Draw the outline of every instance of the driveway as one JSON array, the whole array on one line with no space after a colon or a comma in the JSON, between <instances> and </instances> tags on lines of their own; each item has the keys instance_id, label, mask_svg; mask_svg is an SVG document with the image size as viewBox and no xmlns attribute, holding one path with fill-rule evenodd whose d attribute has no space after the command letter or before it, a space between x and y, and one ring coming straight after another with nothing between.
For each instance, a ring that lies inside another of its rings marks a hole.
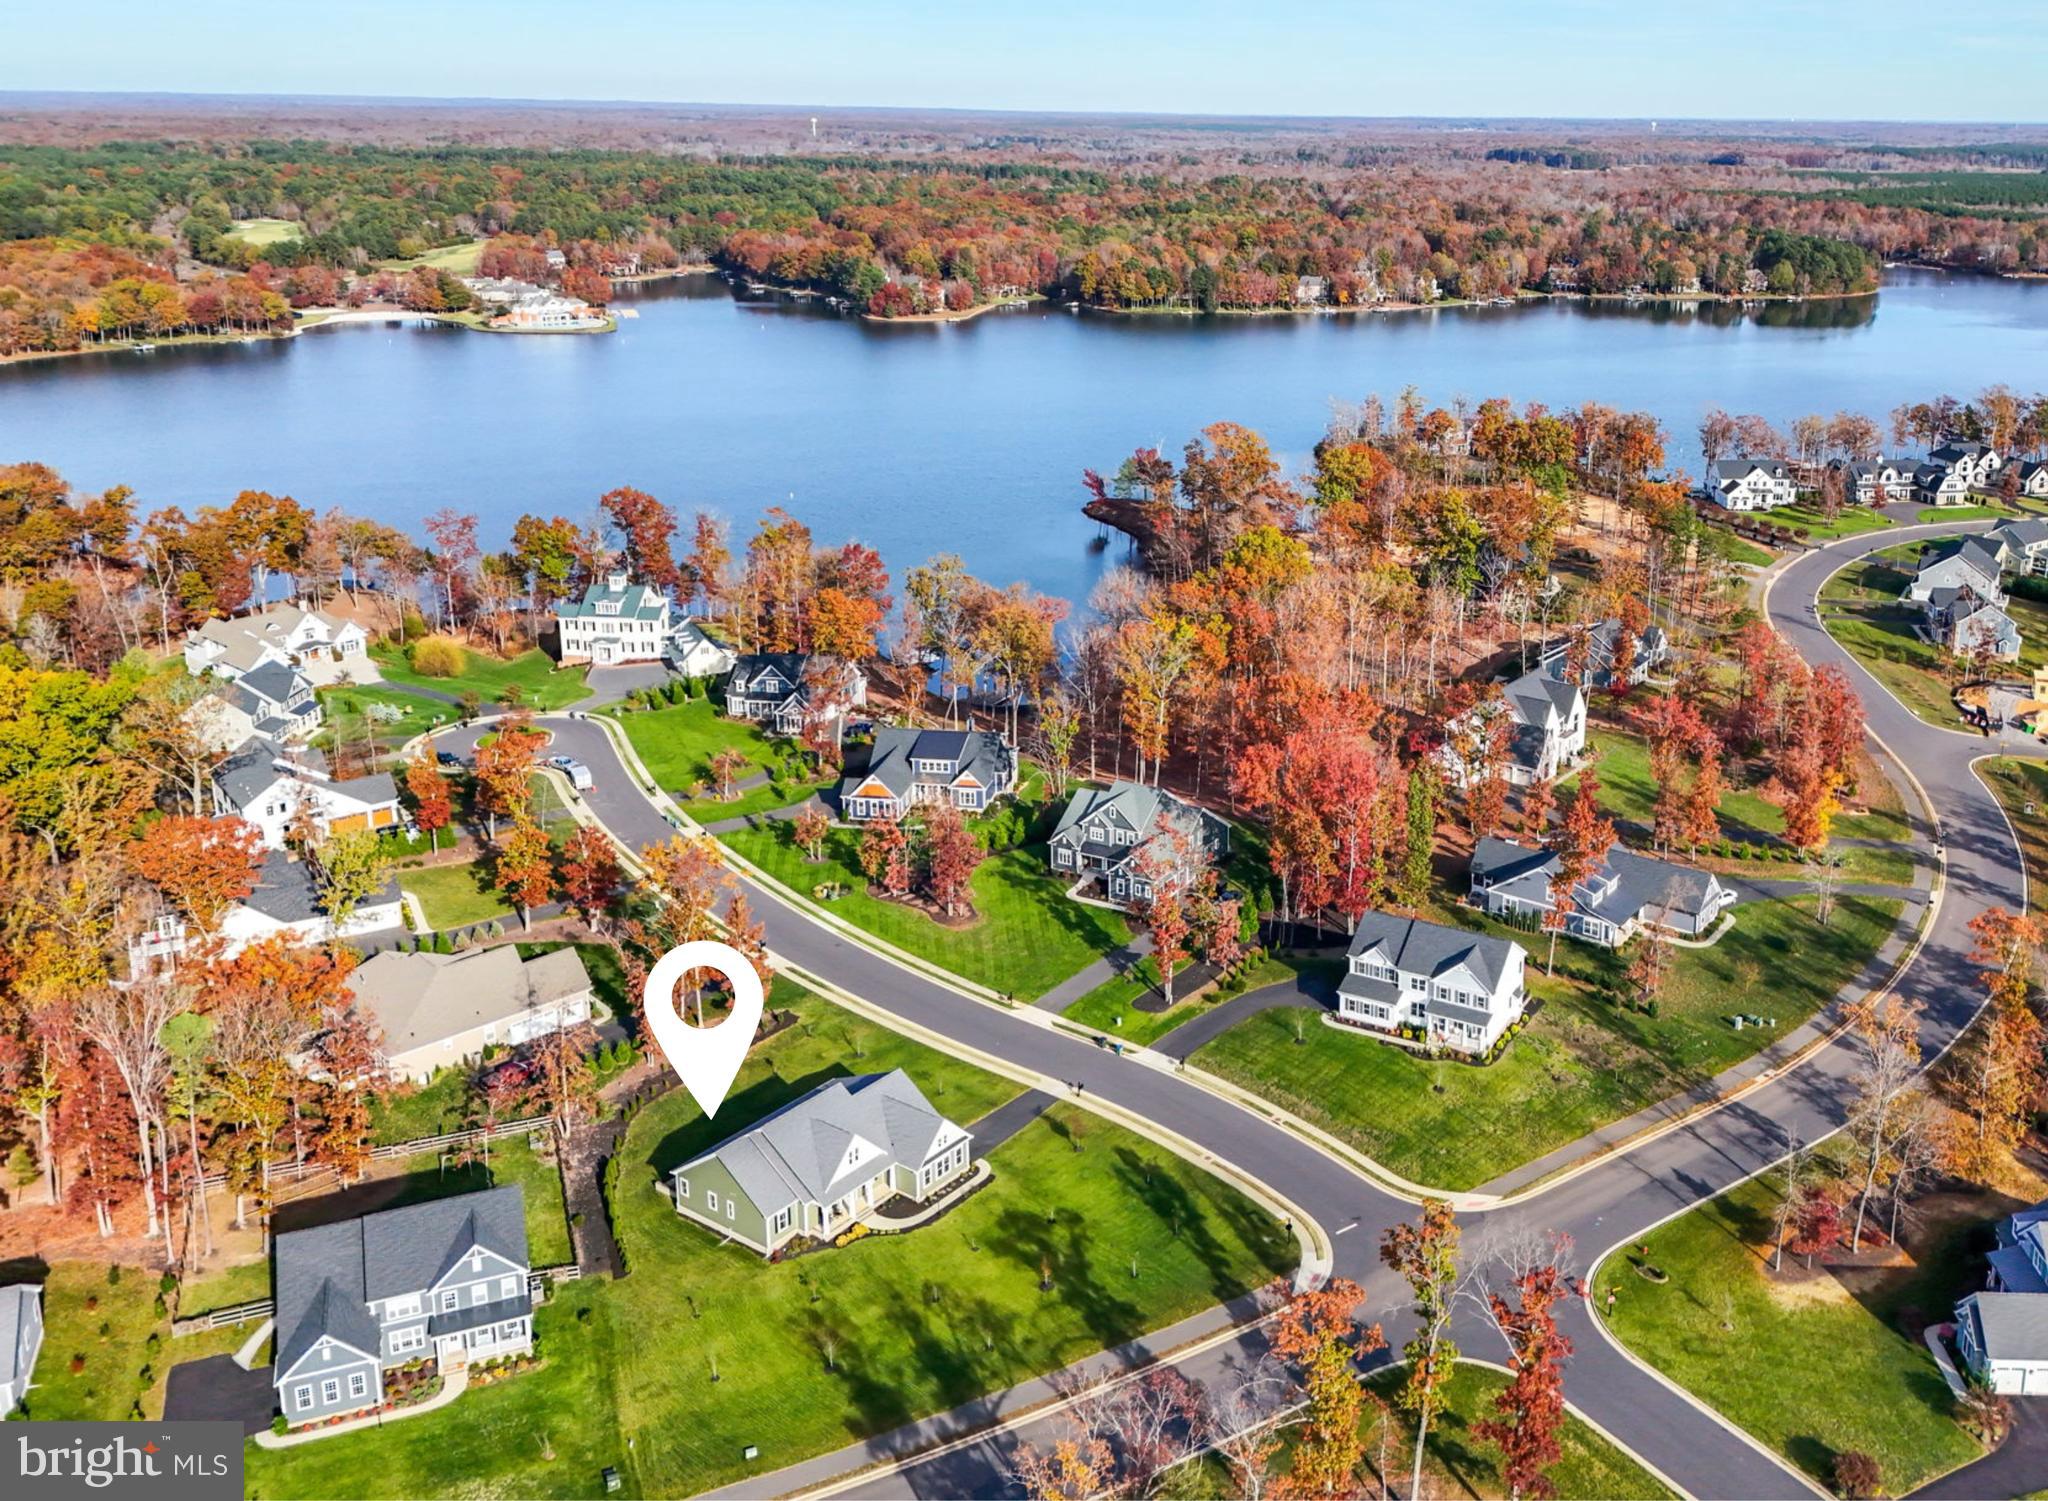
<instances>
[{"instance_id":1,"label":"driveway","mask_svg":"<svg viewBox=\"0 0 2048 1501\"><path fill-rule=\"evenodd\" d=\"M2013 1400L2013 1428L2004 1444L1988 1456L1940 1478L1911 1495L1915 1498L1929 1498L1933 1501L2001 1501L2031 1495L2048 1487L2048 1397Z\"/></svg>"},{"instance_id":2,"label":"driveway","mask_svg":"<svg viewBox=\"0 0 2048 1501\"><path fill-rule=\"evenodd\" d=\"M164 1416L167 1421L238 1421L247 1436L270 1429L275 1407L272 1367L266 1366L244 1371L230 1355L222 1354L173 1366L168 1372Z\"/></svg>"}]
</instances>

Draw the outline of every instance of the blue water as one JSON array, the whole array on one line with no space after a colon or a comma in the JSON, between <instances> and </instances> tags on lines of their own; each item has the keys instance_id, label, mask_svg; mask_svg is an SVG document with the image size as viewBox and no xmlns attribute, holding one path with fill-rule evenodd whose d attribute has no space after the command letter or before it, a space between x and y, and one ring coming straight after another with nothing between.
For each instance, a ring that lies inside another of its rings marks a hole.
<instances>
[{"instance_id":1,"label":"blue water","mask_svg":"<svg viewBox=\"0 0 2048 1501\"><path fill-rule=\"evenodd\" d=\"M1566 407L1588 399L1655 412L1672 431L1671 462L1697 469L1692 434L1706 406L1790 417L1851 408L1881 419L1898 402L2006 382L2026 392L2048 385L2048 285L1902 272L1874 299L1772 307L1762 313L1561 303L1350 318L1115 318L1034 307L951 325L877 326L786 301L745 301L715 277L656 283L629 297L639 315L605 336L500 337L438 327L343 325L284 341L101 355L0 369L0 460L48 461L84 489L131 484L143 509L227 502L241 488L266 489L408 525L445 504L480 512L487 546L500 546L522 510L587 518L603 490L636 484L684 511L718 509L742 541L764 507L780 503L810 523L821 543L860 537L900 570L939 551L958 551L973 571L998 583L1018 579L1078 601L1122 547L1090 551L1095 528L1079 516L1081 468L1109 469L1140 444L1175 450L1203 424L1229 418L1262 429L1290 469L1304 464L1332 403L1417 385L1432 402L1499 394Z\"/></svg>"}]
</instances>

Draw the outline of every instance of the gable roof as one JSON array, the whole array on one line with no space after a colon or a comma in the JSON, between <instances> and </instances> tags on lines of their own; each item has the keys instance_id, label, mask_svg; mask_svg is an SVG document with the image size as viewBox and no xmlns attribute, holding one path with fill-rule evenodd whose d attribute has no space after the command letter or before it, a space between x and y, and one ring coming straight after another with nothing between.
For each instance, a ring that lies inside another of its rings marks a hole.
<instances>
[{"instance_id":1,"label":"gable roof","mask_svg":"<svg viewBox=\"0 0 2048 1501\"><path fill-rule=\"evenodd\" d=\"M282 662L267 661L245 673L237 680L236 687L271 704L283 706L298 692L308 689L310 685L297 670Z\"/></svg>"},{"instance_id":2,"label":"gable roof","mask_svg":"<svg viewBox=\"0 0 2048 1501\"><path fill-rule=\"evenodd\" d=\"M2001 545L2022 551L2048 543L2048 519L2026 518L2004 522L1986 534L1983 541Z\"/></svg>"},{"instance_id":3,"label":"gable roof","mask_svg":"<svg viewBox=\"0 0 2048 1501\"><path fill-rule=\"evenodd\" d=\"M1916 570L1916 579L1952 563L1974 570L1995 586L2000 577L2001 563L1997 552L1982 539L1969 537L1947 545L1922 558Z\"/></svg>"},{"instance_id":4,"label":"gable roof","mask_svg":"<svg viewBox=\"0 0 2048 1501\"><path fill-rule=\"evenodd\" d=\"M1715 478L1724 485L1739 481L1759 470L1773 479L1789 478L1789 467L1781 460L1739 456L1717 460L1714 467Z\"/></svg>"},{"instance_id":5,"label":"gable roof","mask_svg":"<svg viewBox=\"0 0 2048 1501\"><path fill-rule=\"evenodd\" d=\"M284 850L268 850L258 870L257 885L241 904L279 923L298 923L325 916L326 910L310 867ZM394 873L380 890L363 901L357 909L395 904L400 900L398 882Z\"/></svg>"},{"instance_id":6,"label":"gable roof","mask_svg":"<svg viewBox=\"0 0 2048 1501\"><path fill-rule=\"evenodd\" d=\"M510 944L455 954L379 952L353 970L348 981L357 1001L381 1026L387 1053L399 1054L493 1023L511 1020L533 1008L591 988L588 974L574 949L564 949L524 963Z\"/></svg>"},{"instance_id":7,"label":"gable roof","mask_svg":"<svg viewBox=\"0 0 2048 1501\"><path fill-rule=\"evenodd\" d=\"M1506 684L1503 690L1507 704L1519 725L1543 726L1553 714L1567 720L1583 702L1583 689L1539 668Z\"/></svg>"},{"instance_id":8,"label":"gable roof","mask_svg":"<svg viewBox=\"0 0 2048 1501\"><path fill-rule=\"evenodd\" d=\"M1519 946L1510 941L1392 913L1369 911L1360 916L1347 955L1354 958L1377 948L1397 972L1437 976L1462 966L1492 992L1511 969Z\"/></svg>"},{"instance_id":9,"label":"gable roof","mask_svg":"<svg viewBox=\"0 0 2048 1501\"><path fill-rule=\"evenodd\" d=\"M471 1247L478 1244L522 1268L529 1267L522 1188L512 1184L279 1235L274 1244L278 1342L274 1368L279 1381L324 1334L376 1358L380 1351L380 1332L367 1303L430 1288Z\"/></svg>"},{"instance_id":10,"label":"gable roof","mask_svg":"<svg viewBox=\"0 0 2048 1501\"><path fill-rule=\"evenodd\" d=\"M839 1184L864 1182L897 1163L920 1166L942 1140L951 1143L962 1130L939 1114L903 1070L828 1081L676 1170L677 1175L715 1158L759 1210L769 1214L792 1202L829 1203L840 1195ZM879 1156L867 1156L843 1174L839 1169L856 1137L879 1149Z\"/></svg>"},{"instance_id":11,"label":"gable roof","mask_svg":"<svg viewBox=\"0 0 2048 1501\"><path fill-rule=\"evenodd\" d=\"M1574 904L1582 911L1621 927L1647 909L1658 908L1691 916L1704 912L1721 887L1716 877L1697 868L1643 854L1616 843L1574 894ZM1477 842L1470 863L1471 879L1531 905L1548 906L1551 882L1560 862L1555 852L1489 836Z\"/></svg>"},{"instance_id":12,"label":"gable roof","mask_svg":"<svg viewBox=\"0 0 2048 1501\"><path fill-rule=\"evenodd\" d=\"M1111 812L1132 826L1139 843L1125 848L1127 854L1134 854L1162 816L1172 819L1189 839L1212 851L1219 849L1228 828L1217 816L1166 791L1140 783L1119 780L1106 788L1080 788L1072 795L1050 839L1055 842L1085 843L1084 825L1098 815Z\"/></svg>"},{"instance_id":13,"label":"gable roof","mask_svg":"<svg viewBox=\"0 0 2048 1501\"><path fill-rule=\"evenodd\" d=\"M1980 1347L1988 1360L2035 1362L2048 1360L2048 1296L2030 1293L1985 1291L1973 1294L1964 1304L1976 1319Z\"/></svg>"},{"instance_id":14,"label":"gable roof","mask_svg":"<svg viewBox=\"0 0 2048 1501\"><path fill-rule=\"evenodd\" d=\"M877 729L865 773L844 778L841 796L850 796L871 780L878 781L897 799L907 798L920 776L915 763L926 760L945 763L947 783L969 774L986 788L1007 784L1015 764L1015 753L998 732L960 729L944 730L891 727Z\"/></svg>"},{"instance_id":15,"label":"gable roof","mask_svg":"<svg viewBox=\"0 0 2048 1501\"><path fill-rule=\"evenodd\" d=\"M751 686L755 679L771 669L786 683L792 685L790 696L801 692L809 654L797 652L780 653L753 653L739 656L727 680L726 692L737 692L744 696L751 696Z\"/></svg>"}]
</instances>

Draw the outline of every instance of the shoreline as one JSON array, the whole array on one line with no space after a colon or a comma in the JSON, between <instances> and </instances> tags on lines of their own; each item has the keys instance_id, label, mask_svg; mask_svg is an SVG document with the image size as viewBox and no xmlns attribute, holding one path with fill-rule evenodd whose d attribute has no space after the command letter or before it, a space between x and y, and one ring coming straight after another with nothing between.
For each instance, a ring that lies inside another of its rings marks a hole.
<instances>
[{"instance_id":1,"label":"shoreline","mask_svg":"<svg viewBox=\"0 0 2048 1501\"><path fill-rule=\"evenodd\" d=\"M392 308L312 308L295 311L292 326L231 334L185 334L122 342L104 341L67 350L40 350L0 356L0 367L97 355L152 353L162 350L236 344L269 343L293 339L310 330L347 324L396 323L431 323L476 332L505 335L589 335L616 332L619 317L608 311L601 325L574 328L496 327L471 320L465 315Z\"/></svg>"}]
</instances>

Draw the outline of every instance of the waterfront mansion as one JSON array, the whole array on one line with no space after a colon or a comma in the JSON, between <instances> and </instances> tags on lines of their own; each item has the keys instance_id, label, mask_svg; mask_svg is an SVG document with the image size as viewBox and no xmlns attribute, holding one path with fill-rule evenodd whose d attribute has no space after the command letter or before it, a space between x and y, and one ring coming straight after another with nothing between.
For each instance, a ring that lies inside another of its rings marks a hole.
<instances>
[{"instance_id":1,"label":"waterfront mansion","mask_svg":"<svg viewBox=\"0 0 2048 1501\"><path fill-rule=\"evenodd\" d=\"M1477 1056L1485 1055L1525 1010L1525 952L1518 943L1391 913L1369 911L1361 916L1349 947L1346 972L1338 986L1338 1019L1385 1034L1413 1028L1428 1045Z\"/></svg>"},{"instance_id":2,"label":"waterfront mansion","mask_svg":"<svg viewBox=\"0 0 2048 1501\"><path fill-rule=\"evenodd\" d=\"M562 601L555 610L559 658L564 663L587 662L597 666L660 661L670 647L670 607L664 592L651 585L631 583L627 573L616 570L589 584L580 599Z\"/></svg>"}]
</instances>

